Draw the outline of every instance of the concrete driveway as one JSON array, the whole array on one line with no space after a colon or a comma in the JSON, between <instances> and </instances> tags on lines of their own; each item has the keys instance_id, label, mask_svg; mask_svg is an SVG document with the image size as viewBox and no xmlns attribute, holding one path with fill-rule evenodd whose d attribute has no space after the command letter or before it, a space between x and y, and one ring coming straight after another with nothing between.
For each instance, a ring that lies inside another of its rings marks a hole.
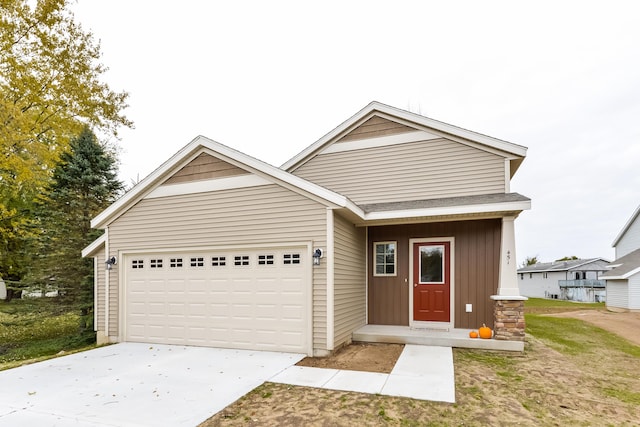
<instances>
[{"instance_id":1,"label":"concrete driveway","mask_svg":"<svg viewBox=\"0 0 640 427\"><path fill-rule=\"evenodd\" d=\"M272 377L301 360L305 355L298 354L131 343L122 343L0 372L0 425L19 426L195 426Z\"/></svg>"}]
</instances>

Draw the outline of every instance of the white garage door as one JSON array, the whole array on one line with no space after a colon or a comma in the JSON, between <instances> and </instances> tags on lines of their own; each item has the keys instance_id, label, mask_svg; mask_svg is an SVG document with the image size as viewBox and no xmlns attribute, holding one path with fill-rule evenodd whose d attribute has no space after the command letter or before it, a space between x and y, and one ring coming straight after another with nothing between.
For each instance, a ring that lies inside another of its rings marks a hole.
<instances>
[{"instance_id":1,"label":"white garage door","mask_svg":"<svg viewBox=\"0 0 640 427\"><path fill-rule=\"evenodd\" d=\"M124 258L126 281L125 320L125 341L295 352L307 352L308 330L309 263L306 246L289 248L216 251L193 253L167 253L128 255Z\"/></svg>"}]
</instances>

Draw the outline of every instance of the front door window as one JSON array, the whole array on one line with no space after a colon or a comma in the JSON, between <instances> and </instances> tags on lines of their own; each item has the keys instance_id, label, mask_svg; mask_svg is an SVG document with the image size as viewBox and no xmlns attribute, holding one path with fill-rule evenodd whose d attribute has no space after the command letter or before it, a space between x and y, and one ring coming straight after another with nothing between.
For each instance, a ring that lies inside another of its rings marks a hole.
<instances>
[{"instance_id":1,"label":"front door window","mask_svg":"<svg viewBox=\"0 0 640 427\"><path fill-rule=\"evenodd\" d=\"M420 254L420 284L435 283L443 283L444 263L444 245L435 245L431 246L419 246Z\"/></svg>"}]
</instances>

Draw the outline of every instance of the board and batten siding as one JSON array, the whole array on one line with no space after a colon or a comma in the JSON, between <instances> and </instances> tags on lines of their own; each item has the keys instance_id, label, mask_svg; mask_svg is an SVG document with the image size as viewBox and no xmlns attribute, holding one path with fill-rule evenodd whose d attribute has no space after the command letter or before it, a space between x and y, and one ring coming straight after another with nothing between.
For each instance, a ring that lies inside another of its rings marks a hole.
<instances>
[{"instance_id":1,"label":"board and batten siding","mask_svg":"<svg viewBox=\"0 0 640 427\"><path fill-rule=\"evenodd\" d=\"M312 242L315 247L326 247L326 206L277 185L266 185L245 188L148 199L143 199L109 226L109 246L112 253L132 251L149 251L174 248L179 249L271 244L275 243ZM313 267L313 334L314 348L326 349L326 264ZM110 336L118 336L118 301L112 298L110 308ZM116 287L118 275L114 266L111 277L111 295L118 296Z\"/></svg>"},{"instance_id":2,"label":"board and batten siding","mask_svg":"<svg viewBox=\"0 0 640 427\"><path fill-rule=\"evenodd\" d=\"M456 328L477 328L484 323L493 328L494 320L494 305L489 296L497 294L499 275L499 258L502 226L500 218L485 220L368 227L368 323L386 325L409 325L409 294L413 288L408 281L410 276L409 267L410 248L409 244L411 239L453 237L455 250L452 254L454 267L454 311L452 319ZM397 241L397 276L373 276L373 243L378 242ZM474 310L469 314L465 310L466 304L472 304Z\"/></svg>"},{"instance_id":3,"label":"board and batten siding","mask_svg":"<svg viewBox=\"0 0 640 427\"><path fill-rule=\"evenodd\" d=\"M623 237L617 242L615 249L615 253L616 259L620 258L626 255L635 250L640 248L640 215L638 215L633 222L626 231Z\"/></svg>"},{"instance_id":4,"label":"board and batten siding","mask_svg":"<svg viewBox=\"0 0 640 427\"><path fill-rule=\"evenodd\" d=\"M334 340L335 349L351 340L352 332L366 323L366 229L362 227L356 227L349 221L334 213Z\"/></svg>"},{"instance_id":5,"label":"board and batten siding","mask_svg":"<svg viewBox=\"0 0 640 427\"><path fill-rule=\"evenodd\" d=\"M378 203L500 193L505 193L505 162L503 157L446 139L432 140L318 155L291 173L316 183L348 197L357 204Z\"/></svg>"},{"instance_id":6,"label":"board and batten siding","mask_svg":"<svg viewBox=\"0 0 640 427\"><path fill-rule=\"evenodd\" d=\"M629 308L629 303L628 280L606 280L606 306L614 308L627 309Z\"/></svg>"}]
</instances>

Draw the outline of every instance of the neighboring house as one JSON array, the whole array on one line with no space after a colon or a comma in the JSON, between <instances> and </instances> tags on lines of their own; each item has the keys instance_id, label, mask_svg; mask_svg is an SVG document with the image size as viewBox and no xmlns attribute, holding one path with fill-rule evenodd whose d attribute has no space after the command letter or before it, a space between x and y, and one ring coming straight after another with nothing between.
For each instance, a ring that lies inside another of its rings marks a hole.
<instances>
[{"instance_id":1,"label":"neighboring house","mask_svg":"<svg viewBox=\"0 0 640 427\"><path fill-rule=\"evenodd\" d=\"M611 310L634 311L640 311L640 205L625 225L612 244L615 249L616 260L611 263L611 270L601 277L606 280L607 298L607 308Z\"/></svg>"},{"instance_id":2,"label":"neighboring house","mask_svg":"<svg viewBox=\"0 0 640 427\"><path fill-rule=\"evenodd\" d=\"M599 277L608 270L609 261L602 258L593 258L564 261L558 261L547 263L539 263L518 269L519 285L522 295L529 297L557 299L587 302L604 302L606 295L605 282Z\"/></svg>"},{"instance_id":3,"label":"neighboring house","mask_svg":"<svg viewBox=\"0 0 640 427\"><path fill-rule=\"evenodd\" d=\"M516 276L514 220L523 210L530 209L530 199L510 191L510 180L526 156L526 148L378 103L373 102L279 168L206 138L197 137L92 221L92 227L105 230L103 235L84 250L82 255L95 258L95 322L99 342L131 341L296 352L323 356L351 341L353 332L366 325L394 325L415 331L473 329L484 323L495 327L496 339L520 342L524 341L523 301Z\"/></svg>"}]
</instances>

